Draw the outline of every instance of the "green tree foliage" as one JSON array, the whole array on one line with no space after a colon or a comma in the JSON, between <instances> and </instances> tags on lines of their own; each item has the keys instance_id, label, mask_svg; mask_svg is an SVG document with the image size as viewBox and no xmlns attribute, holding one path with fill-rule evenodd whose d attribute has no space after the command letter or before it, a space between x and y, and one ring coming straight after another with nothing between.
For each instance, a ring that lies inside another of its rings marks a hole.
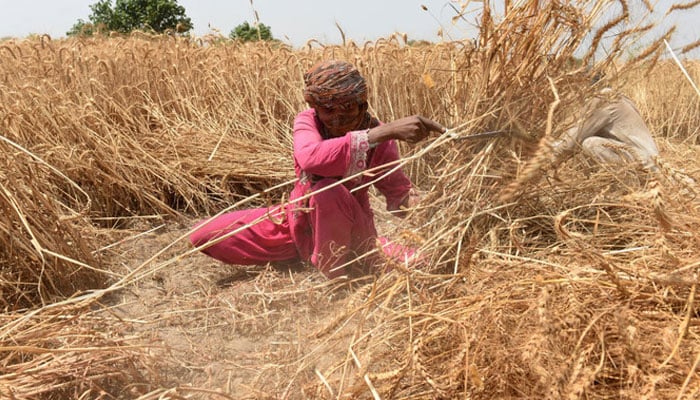
<instances>
[{"instance_id":1,"label":"green tree foliage","mask_svg":"<svg viewBox=\"0 0 700 400\"><path fill-rule=\"evenodd\" d=\"M117 0L113 8L110 0L100 0L89 6L92 11L88 22L79 19L66 35L91 35L97 32L113 32L128 33L135 30L148 30L161 33L171 29L179 33L189 32L192 28L191 19L186 16L184 7L177 4L177 0Z\"/></svg>"},{"instance_id":2,"label":"green tree foliage","mask_svg":"<svg viewBox=\"0 0 700 400\"><path fill-rule=\"evenodd\" d=\"M270 41L275 40L272 35L270 27L262 23L259 23L255 26L251 26L247 21L235 27L230 33L229 37L234 40L249 41L256 41L261 40Z\"/></svg>"}]
</instances>

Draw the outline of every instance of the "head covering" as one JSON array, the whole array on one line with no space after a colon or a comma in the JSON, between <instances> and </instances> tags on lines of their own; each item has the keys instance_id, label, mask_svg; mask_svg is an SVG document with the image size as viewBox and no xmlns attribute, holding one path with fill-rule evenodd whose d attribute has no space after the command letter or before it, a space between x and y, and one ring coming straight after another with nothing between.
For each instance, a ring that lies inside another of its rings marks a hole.
<instances>
[{"instance_id":1,"label":"head covering","mask_svg":"<svg viewBox=\"0 0 700 400\"><path fill-rule=\"evenodd\" d=\"M330 60L317 63L304 75L304 81L305 85L304 96L305 101L312 106L319 106L331 108L335 106L346 104L354 101L360 104L367 101L367 88L365 80L354 66L348 62L336 60Z\"/></svg>"}]
</instances>

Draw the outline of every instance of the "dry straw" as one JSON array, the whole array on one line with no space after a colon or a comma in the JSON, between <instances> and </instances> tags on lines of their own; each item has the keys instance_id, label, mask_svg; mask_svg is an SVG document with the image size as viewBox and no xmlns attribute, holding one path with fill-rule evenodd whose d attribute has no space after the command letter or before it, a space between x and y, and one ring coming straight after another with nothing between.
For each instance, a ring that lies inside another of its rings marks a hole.
<instances>
[{"instance_id":1,"label":"dry straw","mask_svg":"<svg viewBox=\"0 0 700 400\"><path fill-rule=\"evenodd\" d=\"M275 326L268 308L273 304L320 304L336 311L326 319L311 322L307 331L287 332L298 341L290 355L262 355L256 377L245 385L254 398L694 398L700 388L696 294L700 219L697 196L698 100L674 65L660 57L671 30L650 38L652 20L630 18L630 10L651 10L647 1L534 1L506 2L505 11L480 2L478 39L413 46L400 34L360 45L348 40L339 47L312 42L298 51L277 43L232 43L213 36L200 39L136 34L126 37L9 41L0 44L0 210L0 285L4 320L0 338L3 359L0 392L10 390L14 398L233 398L214 386L203 388L160 380L151 356L158 348L128 334L123 322L97 305L107 294L133 286L181 265L195 250L178 252L188 232L139 259L116 250L165 224L170 227L225 210L281 202L293 179L290 128L295 114L305 106L301 94L303 72L320 59L339 58L354 62L369 80L371 109L384 121L420 112L454 129L413 149L401 144L405 157L400 163L425 192L425 200L394 228L382 223L383 233L420 248L422 264L393 263L393 273L354 281L325 283L261 274L251 303L231 304L237 328L258 331ZM603 83L626 92L640 107L662 148L661 173L652 176L634 167L609 170L579 157L555 169L550 163L548 143L562 133L584 103ZM471 132L506 131L502 137L475 141L458 139ZM697 82L698 64L687 62L683 73ZM606 74L602 83L590 84L593 74ZM676 6L673 12L685 12L696 3ZM462 1L463 18L473 5Z\"/></svg>"}]
</instances>

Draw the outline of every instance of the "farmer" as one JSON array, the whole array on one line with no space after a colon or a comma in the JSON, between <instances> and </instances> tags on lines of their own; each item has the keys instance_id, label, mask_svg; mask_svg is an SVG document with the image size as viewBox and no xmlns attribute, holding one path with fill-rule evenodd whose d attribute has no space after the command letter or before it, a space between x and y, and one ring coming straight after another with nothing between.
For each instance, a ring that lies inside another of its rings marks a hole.
<instances>
[{"instance_id":1,"label":"farmer","mask_svg":"<svg viewBox=\"0 0 700 400\"><path fill-rule=\"evenodd\" d=\"M304 98L310 108L296 115L293 132L293 150L295 173L298 179L290 195L289 203L278 206L235 211L199 223L190 237L191 243L206 254L225 263L244 265L263 265L269 262L303 260L309 261L330 279L349 274L346 264L375 247L378 239L368 195L370 181L386 200L386 209L404 217L402 210L411 207L415 201L411 182L404 172L393 163L400 159L396 139L415 144L433 132L445 132L445 127L422 116L407 117L383 124L368 112L368 90L365 80L354 66L344 61L327 61L316 64L304 76ZM401 257L406 250L379 237L386 255ZM216 240L228 234L224 240ZM239 232L230 234L236 228Z\"/></svg>"},{"instance_id":2,"label":"farmer","mask_svg":"<svg viewBox=\"0 0 700 400\"><path fill-rule=\"evenodd\" d=\"M556 165L572 156L575 150L579 148L588 156L605 164L619 164L639 162L648 171L658 171L655 159L659 153L654 140L640 113L634 104L628 97L621 95L611 98L604 97L610 93L610 89L604 89L601 94L588 102L586 106L586 116L571 128L558 140L552 144Z\"/></svg>"}]
</instances>

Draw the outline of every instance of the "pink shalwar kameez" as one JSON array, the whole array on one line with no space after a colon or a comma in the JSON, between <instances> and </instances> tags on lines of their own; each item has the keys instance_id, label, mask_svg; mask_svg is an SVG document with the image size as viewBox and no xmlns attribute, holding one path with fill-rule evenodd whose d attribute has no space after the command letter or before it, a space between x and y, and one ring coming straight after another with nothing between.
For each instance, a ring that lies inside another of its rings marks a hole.
<instances>
[{"instance_id":1,"label":"pink shalwar kameez","mask_svg":"<svg viewBox=\"0 0 700 400\"><path fill-rule=\"evenodd\" d=\"M375 245L377 234L369 201L368 186L360 187L391 170L393 165L358 176L341 184L335 184L340 180L399 159L398 145L392 140L382 142L374 148L370 147L366 130L352 131L340 137L324 139L321 133L321 124L312 108L297 114L294 124L294 167L298 180L290 195L289 204L279 207L235 211L200 223L190 239L194 246L199 247L250 223L254 225L202 249L205 254L229 264L258 265L273 261L308 260L330 279L347 273L341 266L355 256L351 253L364 253ZM374 186L386 198L387 210L396 211L409 194L411 182L401 169L396 169L376 182ZM323 188L329 188L306 198L302 197ZM385 252L395 253L398 249L386 248Z\"/></svg>"}]
</instances>

